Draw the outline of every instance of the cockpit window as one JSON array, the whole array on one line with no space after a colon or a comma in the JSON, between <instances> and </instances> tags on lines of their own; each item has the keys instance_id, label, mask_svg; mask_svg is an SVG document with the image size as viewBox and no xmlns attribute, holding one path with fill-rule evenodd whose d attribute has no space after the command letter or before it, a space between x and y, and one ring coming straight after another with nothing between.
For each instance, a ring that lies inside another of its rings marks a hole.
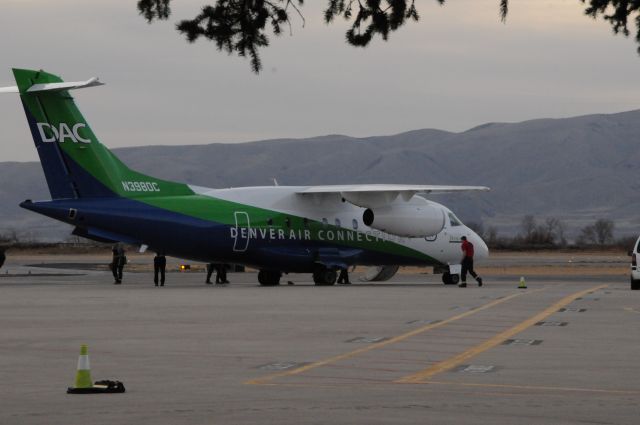
<instances>
[{"instance_id":1,"label":"cockpit window","mask_svg":"<svg viewBox=\"0 0 640 425\"><path fill-rule=\"evenodd\" d=\"M450 222L452 227L459 226L463 225L462 224L459 220L453 213L449 212L448 215Z\"/></svg>"}]
</instances>

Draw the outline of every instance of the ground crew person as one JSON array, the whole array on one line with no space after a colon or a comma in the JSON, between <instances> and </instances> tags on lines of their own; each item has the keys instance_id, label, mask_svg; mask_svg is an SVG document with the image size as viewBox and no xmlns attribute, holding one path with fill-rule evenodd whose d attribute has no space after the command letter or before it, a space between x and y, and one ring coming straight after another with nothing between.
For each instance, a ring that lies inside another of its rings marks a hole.
<instances>
[{"instance_id":1,"label":"ground crew person","mask_svg":"<svg viewBox=\"0 0 640 425\"><path fill-rule=\"evenodd\" d=\"M1 268L6 259L5 252L3 248L0 248L0 266Z\"/></svg>"},{"instance_id":2,"label":"ground crew person","mask_svg":"<svg viewBox=\"0 0 640 425\"><path fill-rule=\"evenodd\" d=\"M115 279L114 284L121 284L122 280L123 268L126 262L125 250L120 243L113 246L112 251L113 256L111 266L112 273Z\"/></svg>"},{"instance_id":3,"label":"ground crew person","mask_svg":"<svg viewBox=\"0 0 640 425\"><path fill-rule=\"evenodd\" d=\"M218 268L216 278L216 284L226 284L230 283L227 279L227 271L228 265L223 263L219 264L218 263Z\"/></svg>"},{"instance_id":4,"label":"ground crew person","mask_svg":"<svg viewBox=\"0 0 640 425\"><path fill-rule=\"evenodd\" d=\"M166 263L166 258L163 253L156 253L156 255L154 258L154 280L155 286L158 286L159 282L158 278L158 274L160 274L160 286L164 286L165 281Z\"/></svg>"},{"instance_id":5,"label":"ground crew person","mask_svg":"<svg viewBox=\"0 0 640 425\"><path fill-rule=\"evenodd\" d=\"M216 284L228 284L229 282L226 276L226 271L227 265L220 263L208 263L206 267L207 271L206 283L211 284L210 280L211 276L214 271L216 272Z\"/></svg>"},{"instance_id":6,"label":"ground crew person","mask_svg":"<svg viewBox=\"0 0 640 425\"><path fill-rule=\"evenodd\" d=\"M351 282L349 280L348 272L346 268L344 268L340 270L340 273L337 282L339 284L351 284Z\"/></svg>"},{"instance_id":7,"label":"ground crew person","mask_svg":"<svg viewBox=\"0 0 640 425\"><path fill-rule=\"evenodd\" d=\"M215 263L208 263L206 266L206 271L207 273L205 283L207 284L211 284L211 283L210 279L213 272L217 267Z\"/></svg>"},{"instance_id":8,"label":"ground crew person","mask_svg":"<svg viewBox=\"0 0 640 425\"><path fill-rule=\"evenodd\" d=\"M473 261L474 251L473 244L467 240L466 236L461 236L462 244L461 249L463 253L461 272L461 281L458 287L466 287L466 278L467 272L477 280L479 288L483 283L482 278L478 276L474 270L473 265Z\"/></svg>"}]
</instances>

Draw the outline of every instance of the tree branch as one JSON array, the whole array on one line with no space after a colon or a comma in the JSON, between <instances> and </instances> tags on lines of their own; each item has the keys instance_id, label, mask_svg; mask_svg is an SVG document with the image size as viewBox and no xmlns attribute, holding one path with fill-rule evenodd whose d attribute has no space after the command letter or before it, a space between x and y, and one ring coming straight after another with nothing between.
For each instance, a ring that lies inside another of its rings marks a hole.
<instances>
[{"instance_id":1,"label":"tree branch","mask_svg":"<svg viewBox=\"0 0 640 425\"><path fill-rule=\"evenodd\" d=\"M281 34L281 25L285 23L289 26L289 34L293 33L289 13L291 7L301 19L303 28L306 22L301 10L305 0L216 0L214 5L205 5L195 18L180 21L176 26L177 30L185 36L188 42L195 42L198 38L203 37L215 43L218 49L243 57L250 56L252 70L258 73L262 68L258 49L269 46L267 32L270 27L273 34L277 36ZM420 19L414 0L323 0L328 3L324 13L325 23L332 23L336 17L341 16L352 24L345 34L347 43L357 47L366 47L377 36L386 41L392 32L397 30L409 21L416 21ZM601 17L610 23L615 34L629 35L628 20L635 15L636 32L635 39L638 44L638 51L640 55L640 0L578 0L586 5L585 13L595 19ZM172 0L138 0L137 7L140 14L150 23L156 20L167 20L171 13L170 4ZM499 0L499 15L502 22L506 21L510 0ZM447 0L435 0L439 5L444 5Z\"/></svg>"}]
</instances>

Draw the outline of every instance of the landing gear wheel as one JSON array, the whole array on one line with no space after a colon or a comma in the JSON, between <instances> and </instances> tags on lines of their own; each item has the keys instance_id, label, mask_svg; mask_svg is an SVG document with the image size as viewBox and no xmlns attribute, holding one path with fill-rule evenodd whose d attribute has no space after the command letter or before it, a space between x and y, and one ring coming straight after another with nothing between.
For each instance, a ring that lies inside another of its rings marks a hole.
<instances>
[{"instance_id":1,"label":"landing gear wheel","mask_svg":"<svg viewBox=\"0 0 640 425\"><path fill-rule=\"evenodd\" d=\"M276 286L280 284L281 273L280 271L264 270L260 270L258 274L258 280L261 286Z\"/></svg>"},{"instance_id":2,"label":"landing gear wheel","mask_svg":"<svg viewBox=\"0 0 640 425\"><path fill-rule=\"evenodd\" d=\"M631 290L640 290L640 280L637 280L631 279L631 284L630 286Z\"/></svg>"},{"instance_id":3,"label":"landing gear wheel","mask_svg":"<svg viewBox=\"0 0 640 425\"><path fill-rule=\"evenodd\" d=\"M313 277L314 283L318 286L327 286L334 285L336 281L337 277L337 272L334 270L322 267L313 272Z\"/></svg>"},{"instance_id":4,"label":"landing gear wheel","mask_svg":"<svg viewBox=\"0 0 640 425\"><path fill-rule=\"evenodd\" d=\"M451 274L447 272L444 272L442 276L442 280L445 285L454 285L459 283L460 278L458 274Z\"/></svg>"}]
</instances>

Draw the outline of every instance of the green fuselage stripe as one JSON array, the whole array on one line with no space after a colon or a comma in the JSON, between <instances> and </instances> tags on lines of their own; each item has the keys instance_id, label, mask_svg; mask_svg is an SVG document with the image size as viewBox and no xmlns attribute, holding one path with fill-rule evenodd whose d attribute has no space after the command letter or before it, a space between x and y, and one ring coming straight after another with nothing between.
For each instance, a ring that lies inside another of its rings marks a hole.
<instances>
[{"instance_id":1,"label":"green fuselage stripe","mask_svg":"<svg viewBox=\"0 0 640 425\"><path fill-rule=\"evenodd\" d=\"M311 241L323 241L327 243L327 239L320 236L323 232L331 231L344 236L342 241L335 239L328 242L332 244L348 247L376 251L416 259L431 264L440 262L421 252L386 239L373 237L365 233L308 219L298 216L219 199L201 195L190 195L192 196L132 198L151 206L173 212L208 221L235 226L234 212L240 211L245 212L250 216L251 228L260 229L268 229L273 228L284 229L286 234L292 230L298 234L306 230L310 231Z\"/></svg>"}]
</instances>

